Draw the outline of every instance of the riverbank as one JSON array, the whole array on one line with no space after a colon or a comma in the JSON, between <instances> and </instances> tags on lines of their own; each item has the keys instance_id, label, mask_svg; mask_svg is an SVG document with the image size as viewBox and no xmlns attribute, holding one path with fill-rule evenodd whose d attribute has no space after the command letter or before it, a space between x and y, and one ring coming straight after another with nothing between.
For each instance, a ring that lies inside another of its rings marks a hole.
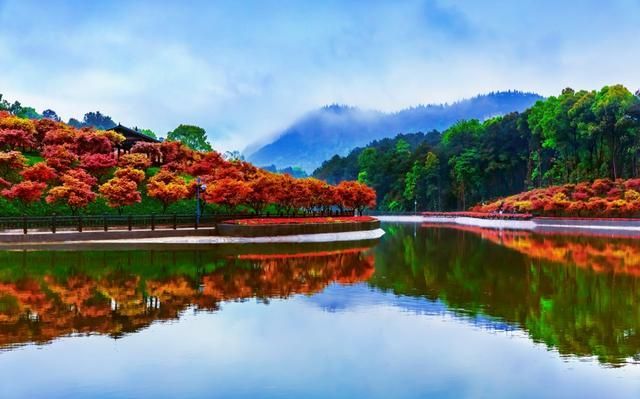
<instances>
[{"instance_id":1,"label":"riverbank","mask_svg":"<svg viewBox=\"0 0 640 399\"><path fill-rule=\"evenodd\" d=\"M606 233L625 232L640 236L640 219L584 218L564 218L542 217L532 217L528 220L510 220L468 217L464 216L436 216L414 215L408 216L400 215L396 216L391 215L376 217L383 222L449 224L454 225L471 226L495 229L522 230L551 231L559 232L578 231L597 233Z\"/></svg>"},{"instance_id":2,"label":"riverbank","mask_svg":"<svg viewBox=\"0 0 640 399\"><path fill-rule=\"evenodd\" d=\"M104 231L96 230L47 232L49 231L38 231L25 234L18 231L7 231L0 233L0 247L9 248L13 247L28 248L59 246L72 246L87 243L98 245L114 245L165 244L185 245L206 244L212 245L227 244L286 243L316 243L373 240L379 239L385 233L380 227L380 221L371 217L349 220L342 218L333 224L330 217L325 220L308 219L309 223L305 223L298 219L293 223L287 220L282 223L276 223L279 219L273 219L266 223L235 223L231 221L216 224L215 227L142 230L114 230Z\"/></svg>"}]
</instances>

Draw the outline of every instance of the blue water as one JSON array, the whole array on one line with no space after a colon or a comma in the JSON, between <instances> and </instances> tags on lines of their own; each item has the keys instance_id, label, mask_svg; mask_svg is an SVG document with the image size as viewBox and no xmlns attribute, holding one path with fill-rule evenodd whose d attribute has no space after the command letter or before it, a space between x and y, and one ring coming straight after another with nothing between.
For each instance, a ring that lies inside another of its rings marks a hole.
<instances>
[{"instance_id":1,"label":"blue water","mask_svg":"<svg viewBox=\"0 0 640 399\"><path fill-rule=\"evenodd\" d=\"M1 330L7 343L0 355L0 396L4 398L121 398L144 397L169 398L302 398L350 398L499 397L530 398L551 397L599 398L638 397L640 393L640 367L631 358L598 358L599 345L596 341L591 353L579 353L537 332L530 319L511 317L487 298L497 277L476 280L461 278L474 286L452 288L451 274L446 280L450 286L439 286L435 274L457 273L446 265L437 270L420 266L429 262L406 248L415 248L410 240L429 241L434 236L413 236L406 226L384 226L390 233L375 247L365 252L375 259L376 273L365 281L350 283L330 282L321 291L282 295L276 291L267 298L231 298L220 301L218 308L203 310L199 305L186 303L173 317L158 318L139 329L123 334L107 334L96 325L93 332L62 334L38 345L27 338L8 337L12 329ZM483 246L477 253L479 268L503 257L504 268L526 268L538 261L465 232L434 239L467 241L453 246L462 250ZM546 309L544 329L567 334L571 342L597 339L574 333L582 319L561 313L556 322ZM584 307L581 314L591 312L593 321L604 310ZM562 266L575 271L575 264L547 266L565 275ZM539 301L531 301L528 313L539 311ZM393 247L397 251L396 262L387 261ZM577 277L600 279L599 275L588 274ZM505 270L505 279L510 282L512 270ZM513 309L524 303L514 298ZM614 320L620 315L606 314ZM607 346L606 336L600 346ZM574 326L563 330L565 323ZM394 274L401 269L407 273Z\"/></svg>"}]
</instances>

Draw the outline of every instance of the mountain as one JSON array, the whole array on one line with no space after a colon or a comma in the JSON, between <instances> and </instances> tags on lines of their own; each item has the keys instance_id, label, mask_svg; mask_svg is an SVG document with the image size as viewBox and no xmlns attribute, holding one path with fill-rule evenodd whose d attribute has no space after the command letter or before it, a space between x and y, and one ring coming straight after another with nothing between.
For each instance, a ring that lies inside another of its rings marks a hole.
<instances>
[{"instance_id":1,"label":"mountain","mask_svg":"<svg viewBox=\"0 0 640 399\"><path fill-rule=\"evenodd\" d=\"M343 156L356 147L365 145L374 140L387 137L392 137L399 133L438 130L444 130L460 119L478 119L482 120L514 111L522 111L543 98L537 94L514 91L505 91L481 95L451 104L423 105L406 109L393 113L365 110L355 107L336 105L327 106L307 114L277 136L274 141L257 149L247 156L251 162L258 165L274 165L278 168L293 166L301 167L308 172L312 171L324 161L337 154Z\"/></svg>"}]
</instances>

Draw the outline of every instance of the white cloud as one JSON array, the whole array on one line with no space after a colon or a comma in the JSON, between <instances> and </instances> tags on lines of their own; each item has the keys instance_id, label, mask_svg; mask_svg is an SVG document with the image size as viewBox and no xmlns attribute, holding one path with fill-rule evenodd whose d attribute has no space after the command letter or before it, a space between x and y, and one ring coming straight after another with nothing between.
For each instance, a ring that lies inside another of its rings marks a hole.
<instances>
[{"instance_id":1,"label":"white cloud","mask_svg":"<svg viewBox=\"0 0 640 399\"><path fill-rule=\"evenodd\" d=\"M242 148L252 141L263 139L312 108L335 102L385 110L395 110L420 103L450 101L497 89L526 89L550 96L567 86L592 89L607 83L620 82L634 88L640 86L635 70L640 58L637 17L640 5L629 0L612 1L604 8L600 2L586 1L582 4L531 1L513 2L489 2L417 0L399 3L390 1L352 2L190 2L191 8L176 4L118 3L32 3L12 0L0 4L0 93L40 109L53 108L66 118L99 109L123 123L150 128L162 134L183 122L202 125L221 149Z\"/></svg>"}]
</instances>

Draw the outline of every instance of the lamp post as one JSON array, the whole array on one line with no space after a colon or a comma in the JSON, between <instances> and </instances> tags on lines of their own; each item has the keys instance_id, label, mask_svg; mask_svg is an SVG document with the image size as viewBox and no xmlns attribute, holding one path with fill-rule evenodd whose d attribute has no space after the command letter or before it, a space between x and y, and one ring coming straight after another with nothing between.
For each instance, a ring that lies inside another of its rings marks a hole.
<instances>
[{"instance_id":1,"label":"lamp post","mask_svg":"<svg viewBox=\"0 0 640 399\"><path fill-rule=\"evenodd\" d=\"M202 184L201 181L200 177L197 177L196 182L196 224L198 224L199 226L201 214L200 197L200 191L202 190L206 190L206 184Z\"/></svg>"},{"instance_id":2,"label":"lamp post","mask_svg":"<svg viewBox=\"0 0 640 399\"><path fill-rule=\"evenodd\" d=\"M417 215L417 199L418 198L414 199L414 214Z\"/></svg>"}]
</instances>

